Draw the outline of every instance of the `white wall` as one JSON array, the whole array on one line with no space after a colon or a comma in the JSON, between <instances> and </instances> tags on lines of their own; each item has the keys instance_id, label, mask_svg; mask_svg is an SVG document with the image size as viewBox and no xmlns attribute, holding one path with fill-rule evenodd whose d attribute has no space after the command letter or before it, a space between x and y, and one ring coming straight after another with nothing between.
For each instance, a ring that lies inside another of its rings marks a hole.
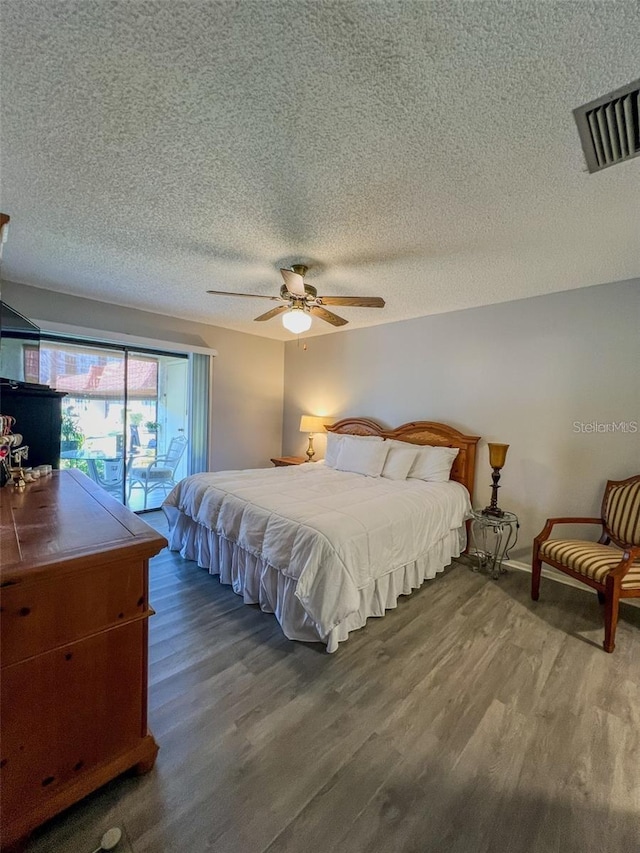
<instances>
[{"instance_id":1,"label":"white wall","mask_svg":"<svg viewBox=\"0 0 640 853\"><path fill-rule=\"evenodd\" d=\"M574 423L640 421L640 280L626 281L308 339L306 351L289 342L285 349L284 454L303 454L307 440L298 431L300 414L370 417L392 428L413 419L446 422L465 432L482 436L478 456L474 505L488 504L491 480L486 441L500 441L511 445L502 477L499 504L518 513L521 521L520 542L512 557L527 560L532 541L549 515L599 515L599 501L606 478L622 478L640 472L640 433L576 433ZM315 441L319 459L324 453L324 438Z\"/></svg>"},{"instance_id":2,"label":"white wall","mask_svg":"<svg viewBox=\"0 0 640 853\"><path fill-rule=\"evenodd\" d=\"M270 466L270 458L281 453L283 392L284 343L216 327L54 292L21 284L2 282L2 299L27 317L153 339L215 348L219 354L213 359L213 402L211 466L213 470Z\"/></svg>"}]
</instances>

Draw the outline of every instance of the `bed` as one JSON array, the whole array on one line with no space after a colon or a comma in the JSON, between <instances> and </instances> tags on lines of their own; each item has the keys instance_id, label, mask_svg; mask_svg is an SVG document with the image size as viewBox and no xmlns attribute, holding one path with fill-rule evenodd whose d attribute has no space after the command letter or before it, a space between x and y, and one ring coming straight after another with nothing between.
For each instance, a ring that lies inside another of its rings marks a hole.
<instances>
[{"instance_id":1,"label":"bed","mask_svg":"<svg viewBox=\"0 0 640 853\"><path fill-rule=\"evenodd\" d=\"M411 422L389 431L369 419L348 418L326 428L337 437L356 436L385 441L384 447L411 445L458 449L447 482L428 482L418 479L389 480L336 469L320 462L288 467L196 474L182 480L162 504L170 526L169 547L217 576L249 604L259 604L262 610L275 615L288 639L324 643L329 653L369 619L396 607L399 595L407 595L440 572L466 547L466 523L470 513L478 437L466 435L447 425L430 422Z\"/></svg>"}]
</instances>

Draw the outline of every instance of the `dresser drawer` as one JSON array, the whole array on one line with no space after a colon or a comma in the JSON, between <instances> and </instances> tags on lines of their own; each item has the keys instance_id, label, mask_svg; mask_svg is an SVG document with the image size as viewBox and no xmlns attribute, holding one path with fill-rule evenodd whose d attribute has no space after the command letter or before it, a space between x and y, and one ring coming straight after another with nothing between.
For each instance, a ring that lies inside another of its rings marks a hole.
<instances>
[{"instance_id":1,"label":"dresser drawer","mask_svg":"<svg viewBox=\"0 0 640 853\"><path fill-rule=\"evenodd\" d=\"M0 591L2 663L4 667L128 621L145 613L148 609L146 582L146 560L132 558L93 568L89 571L58 573L36 583L27 581L7 586Z\"/></svg>"},{"instance_id":2,"label":"dresser drawer","mask_svg":"<svg viewBox=\"0 0 640 853\"><path fill-rule=\"evenodd\" d=\"M0 764L0 783L2 787L3 821L9 823L30 810L37 810L50 798L94 768L134 747L146 733L146 716L144 712L146 680L140 677L146 663L147 620L140 619L3 669L0 675L2 732L2 754Z\"/></svg>"}]
</instances>

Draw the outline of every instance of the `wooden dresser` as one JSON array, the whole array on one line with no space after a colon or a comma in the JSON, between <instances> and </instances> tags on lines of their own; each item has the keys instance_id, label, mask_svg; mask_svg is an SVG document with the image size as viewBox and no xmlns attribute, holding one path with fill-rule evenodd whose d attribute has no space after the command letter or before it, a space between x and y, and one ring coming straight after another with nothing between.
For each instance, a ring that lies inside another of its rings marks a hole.
<instances>
[{"instance_id":1,"label":"wooden dresser","mask_svg":"<svg viewBox=\"0 0 640 853\"><path fill-rule=\"evenodd\" d=\"M2 850L19 849L23 838L38 825L129 768L145 773L153 767L158 748L147 726L147 673L148 617L153 614L148 601L148 560L165 546L166 540L77 470L67 470L30 484L21 492L8 485L0 491L1 533L0 588L1 622L0 719L2 731L0 771Z\"/></svg>"}]
</instances>

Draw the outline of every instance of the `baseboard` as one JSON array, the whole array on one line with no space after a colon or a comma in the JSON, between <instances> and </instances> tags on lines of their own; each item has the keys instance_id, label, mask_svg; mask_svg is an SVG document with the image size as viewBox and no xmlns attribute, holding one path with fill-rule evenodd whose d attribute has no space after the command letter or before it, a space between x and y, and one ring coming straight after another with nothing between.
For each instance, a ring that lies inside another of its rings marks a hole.
<instances>
[{"instance_id":1,"label":"baseboard","mask_svg":"<svg viewBox=\"0 0 640 853\"><path fill-rule=\"evenodd\" d=\"M551 580L582 590L590 590L591 588L584 584L561 572L557 572L551 568L548 568L543 565L542 572L542 577ZM506 567L531 574L531 565L515 560L505 560L502 564ZM635 607L640 607L640 599L636 598L621 599L621 603L628 604Z\"/></svg>"}]
</instances>

